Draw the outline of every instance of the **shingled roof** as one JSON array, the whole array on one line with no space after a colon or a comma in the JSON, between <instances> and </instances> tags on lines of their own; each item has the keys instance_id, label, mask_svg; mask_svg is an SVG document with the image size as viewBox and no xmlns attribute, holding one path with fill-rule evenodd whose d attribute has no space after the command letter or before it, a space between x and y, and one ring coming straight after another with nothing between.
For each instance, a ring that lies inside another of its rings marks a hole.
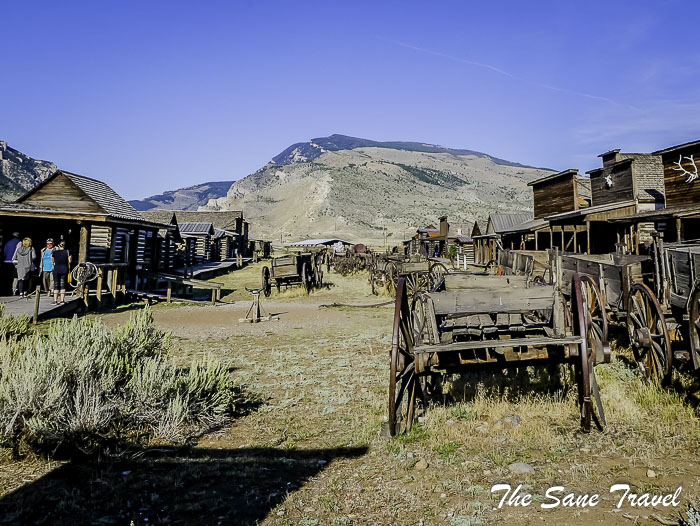
<instances>
[{"instance_id":1,"label":"shingled roof","mask_svg":"<svg viewBox=\"0 0 700 526\"><path fill-rule=\"evenodd\" d=\"M115 218L132 220L144 222L144 218L125 200L108 185L101 181L80 175L65 171L57 170L54 174L19 198L17 202L22 203L41 189L49 185L59 176L64 176L72 182L85 196L96 204L99 209L106 214Z\"/></svg>"}]
</instances>

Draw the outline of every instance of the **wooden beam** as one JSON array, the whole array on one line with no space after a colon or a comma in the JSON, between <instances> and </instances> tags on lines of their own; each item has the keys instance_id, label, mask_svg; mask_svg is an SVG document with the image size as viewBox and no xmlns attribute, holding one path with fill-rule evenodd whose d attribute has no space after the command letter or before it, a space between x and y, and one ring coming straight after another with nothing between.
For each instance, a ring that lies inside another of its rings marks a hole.
<instances>
[{"instance_id":1,"label":"wooden beam","mask_svg":"<svg viewBox=\"0 0 700 526\"><path fill-rule=\"evenodd\" d=\"M89 225L83 223L80 225L79 252L78 263L84 263L87 261L90 231Z\"/></svg>"},{"instance_id":2,"label":"wooden beam","mask_svg":"<svg viewBox=\"0 0 700 526\"><path fill-rule=\"evenodd\" d=\"M34 308L32 321L34 325L36 325L38 321L41 293L41 287L37 286L35 290Z\"/></svg>"}]
</instances>

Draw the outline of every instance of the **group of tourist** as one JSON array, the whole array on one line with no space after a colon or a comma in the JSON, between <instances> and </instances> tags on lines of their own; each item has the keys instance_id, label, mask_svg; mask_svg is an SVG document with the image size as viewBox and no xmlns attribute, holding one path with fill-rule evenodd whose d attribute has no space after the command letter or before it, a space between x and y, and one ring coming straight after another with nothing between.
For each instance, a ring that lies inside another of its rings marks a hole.
<instances>
[{"instance_id":1,"label":"group of tourist","mask_svg":"<svg viewBox=\"0 0 700 526\"><path fill-rule=\"evenodd\" d=\"M42 248L37 262L37 254L29 237L21 239L19 232L14 232L11 239L5 243L3 250L5 277L12 276L12 296L17 295L26 298L30 279L34 276L40 276L43 290L49 297L53 296L52 305L61 305L65 303L66 286L71 262L71 256L62 239L56 247L52 238L46 239L46 246Z\"/></svg>"}]
</instances>

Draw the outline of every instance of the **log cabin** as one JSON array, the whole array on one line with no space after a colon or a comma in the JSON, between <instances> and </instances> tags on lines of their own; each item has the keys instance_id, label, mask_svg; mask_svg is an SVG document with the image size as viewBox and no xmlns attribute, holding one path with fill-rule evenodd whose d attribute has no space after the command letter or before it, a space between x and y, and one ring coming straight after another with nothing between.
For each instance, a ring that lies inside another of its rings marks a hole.
<instances>
[{"instance_id":1,"label":"log cabin","mask_svg":"<svg viewBox=\"0 0 700 526\"><path fill-rule=\"evenodd\" d=\"M233 255L238 254L244 257L248 257L249 240L249 223L243 219L243 211L204 211L174 210L179 223L211 223L215 229L218 229L236 234L233 246Z\"/></svg>"},{"instance_id":2,"label":"log cabin","mask_svg":"<svg viewBox=\"0 0 700 526\"><path fill-rule=\"evenodd\" d=\"M19 231L21 235L32 238L38 252L43 247L47 238L53 238L56 243L63 239L73 258L73 266L86 262L94 263L100 270L100 276L91 286L101 301L103 287L115 298L117 290L137 289L144 283L143 276L157 267L158 259L156 240L159 230L173 230L173 226L147 220L109 186L103 182L66 171L59 170L14 202L0 204L0 235L6 240L10 232Z\"/></svg>"},{"instance_id":3,"label":"log cabin","mask_svg":"<svg viewBox=\"0 0 700 526\"><path fill-rule=\"evenodd\" d=\"M176 268L181 268L185 266L185 260L184 253L182 249L183 241L179 228L176 215L173 211L167 210L150 210L139 212L146 220L170 226L172 228L158 230L156 252L158 255L157 270L161 272L173 272Z\"/></svg>"},{"instance_id":4,"label":"log cabin","mask_svg":"<svg viewBox=\"0 0 700 526\"><path fill-rule=\"evenodd\" d=\"M188 239L194 242L194 265L199 265L207 262L212 261L212 238L216 232L211 222L181 222L179 225L180 232L183 238Z\"/></svg>"}]
</instances>

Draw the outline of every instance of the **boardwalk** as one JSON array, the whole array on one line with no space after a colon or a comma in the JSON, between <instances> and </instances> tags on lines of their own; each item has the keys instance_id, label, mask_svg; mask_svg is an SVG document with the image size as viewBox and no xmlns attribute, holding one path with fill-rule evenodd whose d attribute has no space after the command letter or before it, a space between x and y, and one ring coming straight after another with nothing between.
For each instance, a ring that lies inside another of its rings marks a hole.
<instances>
[{"instance_id":1,"label":"boardwalk","mask_svg":"<svg viewBox=\"0 0 700 526\"><path fill-rule=\"evenodd\" d=\"M67 295L65 305L51 306L53 299L43 295L40 299L38 320L71 315L74 312L79 309L82 303L80 298ZM32 317L34 312L35 299L33 295L27 299L16 296L0 296L0 301L5 307L5 315L9 314L20 315L25 314Z\"/></svg>"}]
</instances>

